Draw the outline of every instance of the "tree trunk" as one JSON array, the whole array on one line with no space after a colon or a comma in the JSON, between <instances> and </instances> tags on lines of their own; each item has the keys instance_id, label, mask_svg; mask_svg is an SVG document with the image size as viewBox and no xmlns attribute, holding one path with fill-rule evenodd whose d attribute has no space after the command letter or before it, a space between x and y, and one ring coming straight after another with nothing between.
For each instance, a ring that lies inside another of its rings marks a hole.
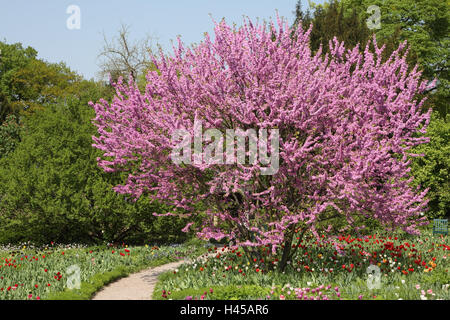
<instances>
[{"instance_id":1,"label":"tree trunk","mask_svg":"<svg viewBox=\"0 0 450 320\"><path fill-rule=\"evenodd\" d=\"M292 245L293 235L290 235L286 241L284 243L284 247L281 259L279 266L281 272L284 272L290 257L290 254Z\"/></svg>"}]
</instances>

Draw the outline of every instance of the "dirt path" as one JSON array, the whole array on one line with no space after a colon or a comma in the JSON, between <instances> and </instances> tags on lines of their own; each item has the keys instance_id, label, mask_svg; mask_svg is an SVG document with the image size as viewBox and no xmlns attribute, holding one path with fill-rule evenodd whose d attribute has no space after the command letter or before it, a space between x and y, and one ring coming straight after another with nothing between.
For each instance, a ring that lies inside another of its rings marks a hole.
<instances>
[{"instance_id":1,"label":"dirt path","mask_svg":"<svg viewBox=\"0 0 450 320\"><path fill-rule=\"evenodd\" d=\"M99 291L92 300L150 300L159 275L164 272L175 269L180 265L186 261L183 260L147 269L137 273L132 274L128 276L110 284Z\"/></svg>"},{"instance_id":2,"label":"dirt path","mask_svg":"<svg viewBox=\"0 0 450 320\"><path fill-rule=\"evenodd\" d=\"M203 261L209 257L214 256L219 252L223 254L228 252L229 248L223 249L219 247L217 252L206 253L193 260L188 259L175 262L144 270L140 272L132 274L115 282L114 282L103 288L94 296L92 300L152 300L152 295L160 274L170 270L174 270L183 263L191 263Z\"/></svg>"}]
</instances>

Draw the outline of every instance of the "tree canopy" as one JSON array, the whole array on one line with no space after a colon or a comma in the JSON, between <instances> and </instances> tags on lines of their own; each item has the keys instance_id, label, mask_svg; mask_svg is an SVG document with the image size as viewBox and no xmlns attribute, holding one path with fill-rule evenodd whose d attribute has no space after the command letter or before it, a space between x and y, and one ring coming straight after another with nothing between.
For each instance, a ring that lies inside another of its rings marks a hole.
<instances>
[{"instance_id":1,"label":"tree canopy","mask_svg":"<svg viewBox=\"0 0 450 320\"><path fill-rule=\"evenodd\" d=\"M37 51L30 47L24 48L20 43L12 44L7 44L0 41L0 123L5 119L8 114L29 114L35 111L43 108L45 104L54 103L60 98L68 97L78 92L77 84L82 81L82 77L73 72L63 63L49 63L37 58Z\"/></svg>"},{"instance_id":2,"label":"tree canopy","mask_svg":"<svg viewBox=\"0 0 450 320\"><path fill-rule=\"evenodd\" d=\"M324 226L324 221L338 217L348 228L359 229L358 220L376 220L390 230L400 228L409 233L416 233L426 217L420 217L426 206L425 193L411 187L408 156L412 147L428 141L423 136L431 114L420 111L423 101L417 100L417 94L429 88L427 81L420 81L420 72L415 68L409 71L403 45L396 49L387 61L382 58L383 50L373 40L374 54L367 45L362 53L358 47L346 49L337 39L329 44L329 55L325 58L320 51L312 53L309 40L310 31L290 28L284 21L262 25L245 20L243 27L231 27L224 21L216 23L214 42L207 33L203 42L189 49L180 41L171 58L161 55L152 59L158 71L150 71L147 76L148 82L144 93L132 82L125 85L120 79L116 86L116 95L110 104L103 100L93 106L96 112L95 122L100 136L94 138L96 148L104 152L98 163L107 172L126 172L127 178L114 190L138 198L142 195L177 207L193 218L199 214L194 208L197 203L206 203L207 211L197 236L217 239L228 238L243 246L251 258L263 260L260 249L269 246L274 255L282 246L281 271L285 267L295 240L309 230L318 237L319 232L330 232L333 226ZM223 156L223 134L238 130L240 135L253 141L251 128L262 138L262 130L276 129L279 135L270 145L259 140L259 156L244 164L210 161L207 150L213 148L215 155ZM262 175L267 163L261 155L262 145L280 162L274 174ZM181 129L188 161L174 162L172 152L179 141L174 141ZM189 154L193 136L201 153ZM205 131L205 142L196 142L197 136L203 137L202 129L216 131Z\"/></svg>"}]
</instances>

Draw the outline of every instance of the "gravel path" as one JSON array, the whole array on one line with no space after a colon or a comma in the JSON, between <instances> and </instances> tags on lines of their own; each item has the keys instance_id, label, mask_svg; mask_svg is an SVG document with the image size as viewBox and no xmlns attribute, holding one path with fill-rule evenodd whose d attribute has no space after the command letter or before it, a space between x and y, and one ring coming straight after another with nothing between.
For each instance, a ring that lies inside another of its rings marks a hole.
<instances>
[{"instance_id":1,"label":"gravel path","mask_svg":"<svg viewBox=\"0 0 450 320\"><path fill-rule=\"evenodd\" d=\"M176 269L180 265L186 261L182 260L152 268L150 268L140 272L132 274L128 276L110 284L99 291L92 300L151 300L153 291L160 274L170 270Z\"/></svg>"}]
</instances>

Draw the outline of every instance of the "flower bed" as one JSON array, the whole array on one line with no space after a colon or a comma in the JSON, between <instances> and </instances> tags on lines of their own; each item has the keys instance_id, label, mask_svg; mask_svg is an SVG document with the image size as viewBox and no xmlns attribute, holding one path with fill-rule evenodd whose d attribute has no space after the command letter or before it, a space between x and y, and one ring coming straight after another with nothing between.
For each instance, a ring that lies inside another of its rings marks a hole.
<instances>
[{"instance_id":1,"label":"flower bed","mask_svg":"<svg viewBox=\"0 0 450 320\"><path fill-rule=\"evenodd\" d=\"M189 245L175 245L158 247L149 245L138 247L129 247L125 245L115 246L86 247L80 246L59 246L52 244L48 247L38 248L25 246L17 247L11 247L0 249L0 300L49 299L90 299L93 294L111 281L148 267L155 266L189 257L194 257L201 253L206 248ZM80 287L74 286L77 275L79 271Z\"/></svg>"},{"instance_id":2,"label":"flower bed","mask_svg":"<svg viewBox=\"0 0 450 320\"><path fill-rule=\"evenodd\" d=\"M426 231L422 236L390 235L375 234L362 237L354 237L346 235L330 238L323 237L320 241L310 235L302 242L284 272L277 271L278 259L254 261L247 261L242 248L230 248L228 254L217 248L210 250L210 257L187 264L183 264L178 270L162 275L154 293L154 299L299 299L305 300L317 299L449 299L449 262L448 253L450 249L448 237L435 237ZM262 248L261 252L267 252L269 248ZM368 274L372 268L374 273Z\"/></svg>"}]
</instances>

